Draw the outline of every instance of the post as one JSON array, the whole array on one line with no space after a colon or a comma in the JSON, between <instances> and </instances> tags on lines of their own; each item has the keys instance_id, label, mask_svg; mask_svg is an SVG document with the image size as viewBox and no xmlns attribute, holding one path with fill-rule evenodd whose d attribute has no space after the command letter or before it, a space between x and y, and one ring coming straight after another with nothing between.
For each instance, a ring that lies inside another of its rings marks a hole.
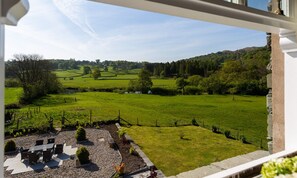
<instances>
[{"instance_id":1,"label":"post","mask_svg":"<svg viewBox=\"0 0 297 178\"><path fill-rule=\"evenodd\" d=\"M90 126L92 122L92 110L90 110L90 117L89 115L90 119Z\"/></svg>"},{"instance_id":2,"label":"post","mask_svg":"<svg viewBox=\"0 0 297 178\"><path fill-rule=\"evenodd\" d=\"M4 128L5 130L4 124L5 126L4 119L4 115L5 117L4 110L4 97L5 91L5 73L4 50L4 29L5 31L4 26L3 24L0 24L0 121L1 119L0 128L0 163L3 163L4 161ZM4 169L2 164L0 167L0 176L3 176L4 174Z\"/></svg>"}]
</instances>

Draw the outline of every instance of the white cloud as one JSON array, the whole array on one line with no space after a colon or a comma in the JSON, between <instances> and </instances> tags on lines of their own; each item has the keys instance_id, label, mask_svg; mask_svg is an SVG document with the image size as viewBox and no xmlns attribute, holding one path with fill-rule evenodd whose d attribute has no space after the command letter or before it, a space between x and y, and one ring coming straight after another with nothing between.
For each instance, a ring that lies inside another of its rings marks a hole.
<instances>
[{"instance_id":1,"label":"white cloud","mask_svg":"<svg viewBox=\"0 0 297 178\"><path fill-rule=\"evenodd\" d=\"M226 26L161 15L95 3L82 0L30 0L30 4L31 8L28 15L23 18L17 27L6 27L6 59L10 58L14 53L36 53L41 54L46 58L60 58L93 59L115 59L144 60L174 60L198 55L225 49L233 49L239 47L264 44L265 38L265 34Z\"/></svg>"}]
</instances>

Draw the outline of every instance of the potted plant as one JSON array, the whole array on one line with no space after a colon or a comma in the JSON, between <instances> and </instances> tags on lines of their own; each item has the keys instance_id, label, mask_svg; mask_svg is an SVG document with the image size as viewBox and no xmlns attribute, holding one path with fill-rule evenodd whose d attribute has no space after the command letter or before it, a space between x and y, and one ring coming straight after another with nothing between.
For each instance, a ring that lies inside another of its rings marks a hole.
<instances>
[{"instance_id":1,"label":"potted plant","mask_svg":"<svg viewBox=\"0 0 297 178\"><path fill-rule=\"evenodd\" d=\"M288 177L292 178L297 176L297 156L296 156L292 158L281 158L274 160L268 162L263 164L261 171L263 178L270 178L281 177L283 178Z\"/></svg>"}]
</instances>

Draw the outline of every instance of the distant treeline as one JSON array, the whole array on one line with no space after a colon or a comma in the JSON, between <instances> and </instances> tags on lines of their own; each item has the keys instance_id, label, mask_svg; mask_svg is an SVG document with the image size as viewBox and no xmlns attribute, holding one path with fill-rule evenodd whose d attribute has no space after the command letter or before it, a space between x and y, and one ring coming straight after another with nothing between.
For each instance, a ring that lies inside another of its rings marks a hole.
<instances>
[{"instance_id":1,"label":"distant treeline","mask_svg":"<svg viewBox=\"0 0 297 178\"><path fill-rule=\"evenodd\" d=\"M80 61L73 59L63 60L65 59L48 59L51 64L51 70L66 70L79 69L86 66L99 68L102 71L107 71L110 69L115 73L121 72L125 74L134 69L145 69L153 76L160 78L181 78L185 81L179 81L177 88L182 89L187 86L192 86L191 90L202 92L224 94L228 93L237 94L263 95L267 94L266 81L266 76L268 72L266 67L270 59L270 50L266 47L253 47L249 48L246 48L235 51L224 51L201 56L164 63L134 62L122 60L114 61L106 60L102 61L98 59L93 61L84 60ZM6 78L15 78L14 74L10 71L6 69ZM7 67L11 61L6 61Z\"/></svg>"},{"instance_id":2,"label":"distant treeline","mask_svg":"<svg viewBox=\"0 0 297 178\"><path fill-rule=\"evenodd\" d=\"M235 51L224 51L210 54L172 62L162 63L146 63L144 67L147 70L153 75L162 78L171 77L182 78L186 80L178 83L180 89L190 89L195 91L220 94L237 94L260 95L267 95L266 76L268 74L267 67L270 60L270 50L265 47L254 47L252 48L247 48Z\"/></svg>"}]
</instances>

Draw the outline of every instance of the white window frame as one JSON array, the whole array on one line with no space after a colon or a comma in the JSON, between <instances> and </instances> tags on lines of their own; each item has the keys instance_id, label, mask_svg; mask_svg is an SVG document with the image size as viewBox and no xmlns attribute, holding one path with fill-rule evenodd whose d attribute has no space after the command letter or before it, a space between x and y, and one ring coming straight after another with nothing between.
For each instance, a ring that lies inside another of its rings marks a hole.
<instances>
[{"instance_id":1,"label":"white window frame","mask_svg":"<svg viewBox=\"0 0 297 178\"><path fill-rule=\"evenodd\" d=\"M293 0L283 0L290 3L289 9L285 9L286 13L290 12L290 17L286 17L255 9L249 8L244 6L226 2L221 0L88 0L91 1L116 5L138 9L166 14L193 19L222 24L280 34L280 44L285 55L285 147L285 151L293 149L293 150L297 150L297 143L295 137L297 134L297 130L295 126L297 126L297 115L296 111L297 101L297 83L295 80L297 65L297 39L296 41L297 23L296 17L297 9L297 3ZM3 4L9 1L12 2L11 0L0 0L0 28L0 109L0 162L3 163L4 157L4 86L4 25L16 25L19 19L25 15L29 8L28 0L14 0L18 2L9 9L8 13L3 16L2 11ZM4 170L2 165L0 168L0 177L4 175Z\"/></svg>"}]
</instances>

